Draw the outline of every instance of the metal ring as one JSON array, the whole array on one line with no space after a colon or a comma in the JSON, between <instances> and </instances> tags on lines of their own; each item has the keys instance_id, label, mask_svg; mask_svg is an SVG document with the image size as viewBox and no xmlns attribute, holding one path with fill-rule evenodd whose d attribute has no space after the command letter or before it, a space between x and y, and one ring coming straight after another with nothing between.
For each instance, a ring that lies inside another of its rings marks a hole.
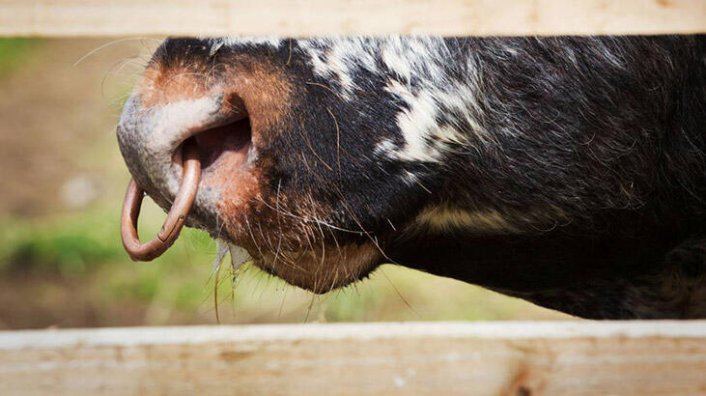
<instances>
[{"instance_id":1,"label":"metal ring","mask_svg":"<svg viewBox=\"0 0 706 396\"><path fill-rule=\"evenodd\" d=\"M137 229L138 219L145 191L132 179L128 186L123 205L121 221L121 234L123 245L131 259L137 261L150 261L158 257L166 251L176 240L193 205L198 188L201 172L201 165L197 148L194 144L186 142L183 149L183 167L182 180L175 199L170 209L159 233L149 242L141 243L139 239Z\"/></svg>"}]
</instances>

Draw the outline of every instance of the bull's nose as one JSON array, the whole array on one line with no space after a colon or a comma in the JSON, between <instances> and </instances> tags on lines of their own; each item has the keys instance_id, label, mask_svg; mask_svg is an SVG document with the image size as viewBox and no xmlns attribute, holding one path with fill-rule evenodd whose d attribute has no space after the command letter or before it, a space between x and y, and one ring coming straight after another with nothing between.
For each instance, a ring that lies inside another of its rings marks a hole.
<instances>
[{"instance_id":1,"label":"bull's nose","mask_svg":"<svg viewBox=\"0 0 706 396\"><path fill-rule=\"evenodd\" d=\"M243 52L247 47L219 51L217 61L200 40L167 40L154 56L146 70L143 79L125 105L117 130L119 146L129 170L139 186L163 208L168 209L177 193L182 173L180 149L185 140L192 138L197 145L202 165L202 173L194 207L187 223L218 232L218 204L224 202L246 202L249 198L244 195L256 191L257 178L253 172L259 149L270 147L291 110L292 83L272 53L256 54Z\"/></svg>"},{"instance_id":2,"label":"bull's nose","mask_svg":"<svg viewBox=\"0 0 706 396\"><path fill-rule=\"evenodd\" d=\"M241 116L233 112L234 106L224 106L224 91L222 74L214 71L206 72L204 61L208 47L206 41L194 39L172 39L166 41L157 51L146 69L142 80L126 103L120 119L117 131L119 145L129 170L138 183L163 206L163 202L174 196L178 188L181 171L180 163L174 160L179 147L186 139L200 131L228 122L229 118Z\"/></svg>"},{"instance_id":3,"label":"bull's nose","mask_svg":"<svg viewBox=\"0 0 706 396\"><path fill-rule=\"evenodd\" d=\"M181 170L179 163L174 161L174 156L180 146L186 139L202 130L227 122L227 116L220 111L222 96L212 95L190 100L183 100L150 107L145 107L139 93L130 97L126 104L117 129L119 147L130 172L139 184L163 206L175 195L179 185Z\"/></svg>"}]
</instances>

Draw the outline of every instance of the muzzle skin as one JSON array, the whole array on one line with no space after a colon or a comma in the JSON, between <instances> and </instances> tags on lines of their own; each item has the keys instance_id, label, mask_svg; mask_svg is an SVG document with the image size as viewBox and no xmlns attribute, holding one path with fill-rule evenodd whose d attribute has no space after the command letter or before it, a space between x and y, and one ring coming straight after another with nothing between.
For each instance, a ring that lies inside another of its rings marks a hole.
<instances>
[{"instance_id":1,"label":"muzzle skin","mask_svg":"<svg viewBox=\"0 0 706 396\"><path fill-rule=\"evenodd\" d=\"M320 293L355 282L386 261L481 285L576 315L594 318L706 317L706 268L702 246L706 216L706 38L702 36L522 38L351 37L308 39L244 38L166 39L147 66L143 79L126 104L118 126L118 142L131 174L142 188L166 211L172 205L181 173L180 147L190 138L198 145L203 171L196 200L187 222L234 246L244 247L259 267L295 285Z\"/></svg>"}]
</instances>

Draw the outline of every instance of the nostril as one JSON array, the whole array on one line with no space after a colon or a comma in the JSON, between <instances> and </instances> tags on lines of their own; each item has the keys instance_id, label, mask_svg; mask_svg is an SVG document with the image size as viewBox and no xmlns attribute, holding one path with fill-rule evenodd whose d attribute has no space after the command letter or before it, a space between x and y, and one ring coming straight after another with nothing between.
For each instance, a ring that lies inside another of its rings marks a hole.
<instances>
[{"instance_id":1,"label":"nostril","mask_svg":"<svg viewBox=\"0 0 706 396\"><path fill-rule=\"evenodd\" d=\"M227 124L198 133L193 137L198 147L203 168L207 168L218 161L224 155L239 155L246 156L252 142L252 134L249 118L244 118Z\"/></svg>"},{"instance_id":2,"label":"nostril","mask_svg":"<svg viewBox=\"0 0 706 396\"><path fill-rule=\"evenodd\" d=\"M169 148L167 152L171 153L173 169L181 169L181 149L186 141L193 141L198 148L201 162L204 169L216 162L226 153L236 153L247 154L252 141L250 118L243 101L240 97L234 94L221 94L213 95L189 102L184 107L179 103L169 104L151 111L164 121L161 125L165 136L161 140L167 142L164 146ZM187 121L182 123L179 119Z\"/></svg>"}]
</instances>

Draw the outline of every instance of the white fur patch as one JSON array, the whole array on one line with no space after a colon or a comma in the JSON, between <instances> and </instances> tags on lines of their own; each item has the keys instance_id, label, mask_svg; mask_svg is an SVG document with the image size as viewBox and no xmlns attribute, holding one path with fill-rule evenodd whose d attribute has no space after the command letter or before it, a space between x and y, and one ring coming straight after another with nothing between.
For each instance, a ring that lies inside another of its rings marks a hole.
<instances>
[{"instance_id":1,"label":"white fur patch","mask_svg":"<svg viewBox=\"0 0 706 396\"><path fill-rule=\"evenodd\" d=\"M477 100L480 78L472 61L464 62L449 61L457 54L452 54L443 38L432 37L384 38L335 38L304 40L298 41L299 46L309 58L312 69L317 76L336 81L331 86L345 100L354 100L355 90L383 89L404 103L395 119L405 141L398 146L390 141L380 142L376 151L398 161L437 162L441 161L445 147L451 144L467 144L469 136L483 136L480 120L480 107ZM380 77L388 82L384 87L371 86L372 77ZM442 125L439 121L445 111L453 112L453 116L444 118L447 122Z\"/></svg>"},{"instance_id":2,"label":"white fur patch","mask_svg":"<svg viewBox=\"0 0 706 396\"><path fill-rule=\"evenodd\" d=\"M335 78L340 85L340 96L345 99L350 99L352 92L360 87L360 82L354 82L354 75L362 69L375 73L379 71L376 66L376 52L370 47L375 45L375 40L366 38L321 38L323 39L302 40L298 41L298 45L309 57L314 73L323 78Z\"/></svg>"},{"instance_id":3,"label":"white fur patch","mask_svg":"<svg viewBox=\"0 0 706 396\"><path fill-rule=\"evenodd\" d=\"M386 90L404 100L409 108L402 111L397 115L397 123L406 143L395 151L386 146L386 152L397 159L408 161L436 162L441 159L445 145L452 144L467 145L469 132L483 142L481 128L476 115L479 111L475 101L475 96L470 87L458 85L450 87L456 91L442 91L434 88L420 89L415 96L405 85L397 81L391 81ZM453 110L455 115L461 115L463 119L444 125L439 123L437 118L441 113L443 108ZM471 127L471 131L463 131L463 122Z\"/></svg>"},{"instance_id":4,"label":"white fur patch","mask_svg":"<svg viewBox=\"0 0 706 396\"><path fill-rule=\"evenodd\" d=\"M409 185L418 184L419 182L419 177L418 175L414 173L409 171L405 171L402 176L402 179Z\"/></svg>"},{"instance_id":5,"label":"white fur patch","mask_svg":"<svg viewBox=\"0 0 706 396\"><path fill-rule=\"evenodd\" d=\"M232 46L240 46L253 45L251 46L261 45L270 46L274 48L279 48L285 40L279 37L271 36L257 36L255 37L246 36L242 37L227 37L214 40L213 46L219 45Z\"/></svg>"},{"instance_id":6,"label":"white fur patch","mask_svg":"<svg viewBox=\"0 0 706 396\"><path fill-rule=\"evenodd\" d=\"M375 146L374 153L377 156L391 156L394 151L395 151L397 147L394 142L388 139L384 139Z\"/></svg>"},{"instance_id":7,"label":"white fur patch","mask_svg":"<svg viewBox=\"0 0 706 396\"><path fill-rule=\"evenodd\" d=\"M412 77L412 72L413 66L409 58L405 53L401 38L396 37L390 39L380 52L382 60L386 67L400 78L404 82L409 83Z\"/></svg>"},{"instance_id":8,"label":"white fur patch","mask_svg":"<svg viewBox=\"0 0 706 396\"><path fill-rule=\"evenodd\" d=\"M440 152L431 148L431 140L435 131L439 128L436 118L438 110L436 102L429 91L421 91L416 97L399 82L393 81L387 90L396 94L406 101L410 108L397 114L397 123L402 134L405 140L405 145L399 150L393 152L397 159L410 161L433 162L438 161L440 157Z\"/></svg>"}]
</instances>

